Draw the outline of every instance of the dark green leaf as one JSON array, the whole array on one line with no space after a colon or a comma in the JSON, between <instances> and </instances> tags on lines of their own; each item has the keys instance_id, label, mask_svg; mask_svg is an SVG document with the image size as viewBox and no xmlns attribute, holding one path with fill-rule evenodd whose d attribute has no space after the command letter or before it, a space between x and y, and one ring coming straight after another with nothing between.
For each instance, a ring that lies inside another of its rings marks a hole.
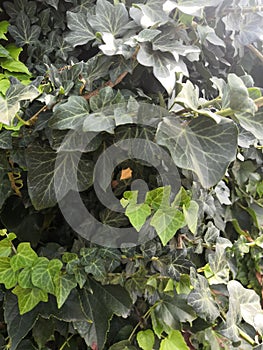
<instances>
[{"instance_id":1,"label":"dark green leaf","mask_svg":"<svg viewBox=\"0 0 263 350\"><path fill-rule=\"evenodd\" d=\"M60 274L56 274L54 278L55 289L55 293L57 301L58 308L60 309L65 302L68 297L70 293L77 285L74 278L72 278L72 276L61 273Z\"/></svg>"},{"instance_id":2,"label":"dark green leaf","mask_svg":"<svg viewBox=\"0 0 263 350\"><path fill-rule=\"evenodd\" d=\"M16 21L16 25L12 25L9 27L9 31L15 40L17 45L20 46L36 43L39 37L41 32L41 28L37 25L35 25L31 26L30 20L26 13L22 12L18 14Z\"/></svg>"},{"instance_id":3,"label":"dark green leaf","mask_svg":"<svg viewBox=\"0 0 263 350\"><path fill-rule=\"evenodd\" d=\"M88 19L91 15L90 12L67 12L67 24L71 32L66 35L66 41L70 43L73 47L80 45L84 45L90 41L95 39L95 35L93 31L91 26L89 24Z\"/></svg>"}]
</instances>

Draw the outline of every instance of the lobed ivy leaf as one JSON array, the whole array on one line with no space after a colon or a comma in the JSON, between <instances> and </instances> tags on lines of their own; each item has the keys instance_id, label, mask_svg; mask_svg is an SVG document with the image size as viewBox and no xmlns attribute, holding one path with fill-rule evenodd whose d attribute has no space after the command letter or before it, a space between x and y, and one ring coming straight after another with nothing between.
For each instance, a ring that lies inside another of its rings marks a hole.
<instances>
[{"instance_id":1,"label":"lobed ivy leaf","mask_svg":"<svg viewBox=\"0 0 263 350\"><path fill-rule=\"evenodd\" d=\"M106 33L110 33L116 38L121 37L130 29L135 27L135 24L129 19L127 11L123 3L113 4L106 0L97 0L95 8L95 15L89 16L88 21L89 25L92 27L95 32Z\"/></svg>"},{"instance_id":2,"label":"lobed ivy leaf","mask_svg":"<svg viewBox=\"0 0 263 350\"><path fill-rule=\"evenodd\" d=\"M231 109L235 111L246 112L250 113L253 115L256 109L254 102L250 99L248 90L242 79L234 74L232 74L232 73L228 75L228 80L229 94L228 92L229 100L229 105Z\"/></svg>"},{"instance_id":3,"label":"lobed ivy leaf","mask_svg":"<svg viewBox=\"0 0 263 350\"><path fill-rule=\"evenodd\" d=\"M37 305L42 301L47 303L48 299L48 294L44 291L38 288L23 288L18 285L12 290L12 293L16 295L18 299L18 303L20 314L22 315L30 311Z\"/></svg>"},{"instance_id":4,"label":"lobed ivy leaf","mask_svg":"<svg viewBox=\"0 0 263 350\"><path fill-rule=\"evenodd\" d=\"M12 288L17 284L18 274L16 271L14 271L10 263L10 258L8 257L0 257L0 283L3 283L7 289L11 289Z\"/></svg>"},{"instance_id":5,"label":"lobed ivy leaf","mask_svg":"<svg viewBox=\"0 0 263 350\"><path fill-rule=\"evenodd\" d=\"M82 125L84 120L89 114L89 106L87 102L83 97L77 96L70 96L68 101L55 107L53 115L49 121L49 126L52 128L62 130L71 129L76 130Z\"/></svg>"},{"instance_id":6,"label":"lobed ivy leaf","mask_svg":"<svg viewBox=\"0 0 263 350\"><path fill-rule=\"evenodd\" d=\"M260 140L263 139L263 112L262 107L258 112L254 113L256 114L254 115L249 112L243 112L235 113L235 115L241 126L246 130L253 134L256 138Z\"/></svg>"},{"instance_id":7,"label":"lobed ivy leaf","mask_svg":"<svg viewBox=\"0 0 263 350\"><path fill-rule=\"evenodd\" d=\"M11 257L10 262L11 266L14 271L18 271L22 268L32 267L32 266L38 257L36 253L31 247L29 242L23 242L18 245L17 249L17 253L13 256Z\"/></svg>"},{"instance_id":8,"label":"lobed ivy leaf","mask_svg":"<svg viewBox=\"0 0 263 350\"><path fill-rule=\"evenodd\" d=\"M35 208L40 209L53 206L67 194L70 189L78 189L83 190L89 188L92 182L93 164L89 159L85 159L82 157L79 161L80 151L64 152L56 153L54 150L47 146L43 146L36 144L34 144L27 148L26 156L28 171L28 189L31 200ZM75 170L78 176L76 177L73 170Z\"/></svg>"},{"instance_id":9,"label":"lobed ivy leaf","mask_svg":"<svg viewBox=\"0 0 263 350\"><path fill-rule=\"evenodd\" d=\"M190 231L194 234L196 234L197 228L198 219L199 207L198 203L195 201L191 200L188 206L183 205L183 212L186 224L187 224Z\"/></svg>"},{"instance_id":10,"label":"lobed ivy leaf","mask_svg":"<svg viewBox=\"0 0 263 350\"><path fill-rule=\"evenodd\" d=\"M58 308L60 309L65 302L69 295L73 288L74 289L77 285L77 284L73 276L62 273L54 275L55 293ZM56 271L58 267L57 265L56 269Z\"/></svg>"},{"instance_id":11,"label":"lobed ivy leaf","mask_svg":"<svg viewBox=\"0 0 263 350\"><path fill-rule=\"evenodd\" d=\"M129 204L126 209L125 214L129 219L133 227L139 232L142 227L145 223L148 217L151 213L151 209L149 205L145 203L140 203L142 204Z\"/></svg>"},{"instance_id":12,"label":"lobed ivy leaf","mask_svg":"<svg viewBox=\"0 0 263 350\"><path fill-rule=\"evenodd\" d=\"M169 17L167 13L165 12L163 8L165 3L165 0L148 0L144 3L146 4L138 3L133 4L133 6L130 10L130 14L132 18L144 28L153 27L157 27L168 22L169 21Z\"/></svg>"},{"instance_id":13,"label":"lobed ivy leaf","mask_svg":"<svg viewBox=\"0 0 263 350\"><path fill-rule=\"evenodd\" d=\"M191 282L192 286L193 284L194 289L190 293L188 297L188 304L193 307L198 316L204 319L210 323L214 322L215 320L220 314L218 307L215 301L212 296L211 292L209 288L208 282L206 278L199 274L196 274L192 268L191 270L190 274Z\"/></svg>"},{"instance_id":14,"label":"lobed ivy leaf","mask_svg":"<svg viewBox=\"0 0 263 350\"><path fill-rule=\"evenodd\" d=\"M16 21L16 25L10 25L9 27L9 31L13 38L15 39L16 45L22 47L22 46L32 44L37 42L39 38L41 32L41 28L37 25L32 25L31 27L31 22L29 17L28 16L25 12L20 12L17 16Z\"/></svg>"},{"instance_id":15,"label":"lobed ivy leaf","mask_svg":"<svg viewBox=\"0 0 263 350\"><path fill-rule=\"evenodd\" d=\"M145 203L149 205L152 209L157 210L161 207L169 207L170 205L171 186L165 186L163 187L159 187L146 193Z\"/></svg>"},{"instance_id":16,"label":"lobed ivy leaf","mask_svg":"<svg viewBox=\"0 0 263 350\"><path fill-rule=\"evenodd\" d=\"M210 118L202 116L199 117L182 126L177 119L165 117L163 121L159 125L157 132L157 143L168 148L176 165L182 168L189 169L196 173L201 183L206 189L218 183L224 175L229 163L235 159L237 146L237 129L235 125L232 121L222 118L219 124Z\"/></svg>"},{"instance_id":17,"label":"lobed ivy leaf","mask_svg":"<svg viewBox=\"0 0 263 350\"><path fill-rule=\"evenodd\" d=\"M25 289L28 288L34 288L34 285L33 285L31 280L32 268L30 267L26 268L25 268L20 271L18 277L18 285L23 288Z\"/></svg>"},{"instance_id":18,"label":"lobed ivy leaf","mask_svg":"<svg viewBox=\"0 0 263 350\"><path fill-rule=\"evenodd\" d=\"M60 271L63 265L61 261L57 259L53 259L49 261L47 258L43 257L39 257L34 265L32 269L32 282L34 286L39 288L46 292L51 294L55 294L56 292L55 283L54 285L54 280L56 276Z\"/></svg>"},{"instance_id":19,"label":"lobed ivy leaf","mask_svg":"<svg viewBox=\"0 0 263 350\"><path fill-rule=\"evenodd\" d=\"M7 125L11 125L12 120L14 119L15 115L20 109L20 101L28 100L32 101L34 99L39 95L39 91L35 86L31 85L24 86L23 84L17 82L11 85L6 92L5 97L0 94L0 122Z\"/></svg>"},{"instance_id":20,"label":"lobed ivy leaf","mask_svg":"<svg viewBox=\"0 0 263 350\"><path fill-rule=\"evenodd\" d=\"M153 216L150 222L150 225L154 227L164 247L172 238L173 238L177 231L184 226L185 226L185 219L183 213L177 209L170 207L167 208L161 208L156 211L156 212Z\"/></svg>"},{"instance_id":21,"label":"lobed ivy leaf","mask_svg":"<svg viewBox=\"0 0 263 350\"><path fill-rule=\"evenodd\" d=\"M76 12L72 12L68 11L67 14L67 24L68 26L71 31L65 36L65 40L74 47L88 43L90 41L95 39L95 35L93 30L91 26L90 25L88 20L91 15L91 11Z\"/></svg>"}]
</instances>

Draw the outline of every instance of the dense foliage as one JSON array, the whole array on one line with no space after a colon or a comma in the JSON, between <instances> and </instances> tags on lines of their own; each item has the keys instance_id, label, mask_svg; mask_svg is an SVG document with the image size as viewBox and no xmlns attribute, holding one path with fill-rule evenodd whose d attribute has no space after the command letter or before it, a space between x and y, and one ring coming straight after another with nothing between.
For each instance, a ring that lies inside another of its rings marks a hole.
<instances>
[{"instance_id":1,"label":"dense foliage","mask_svg":"<svg viewBox=\"0 0 263 350\"><path fill-rule=\"evenodd\" d=\"M261 349L263 342L263 237L262 233L263 221L263 99L262 95L263 49L263 0L139 0L133 4L130 0L40 0L34 1L16 0L3 2L0 14L0 263L1 302L0 347L12 350L84 349L103 350L143 349L180 350Z\"/></svg>"}]
</instances>

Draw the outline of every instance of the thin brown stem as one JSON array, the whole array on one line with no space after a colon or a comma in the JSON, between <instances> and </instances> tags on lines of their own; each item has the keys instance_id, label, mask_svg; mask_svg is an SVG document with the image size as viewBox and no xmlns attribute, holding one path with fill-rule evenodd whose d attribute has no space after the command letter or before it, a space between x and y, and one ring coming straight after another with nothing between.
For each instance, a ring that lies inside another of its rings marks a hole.
<instances>
[{"instance_id":1,"label":"thin brown stem","mask_svg":"<svg viewBox=\"0 0 263 350\"><path fill-rule=\"evenodd\" d=\"M249 45L246 46L252 51L250 52L253 52L257 58L259 58L259 59L263 64L263 55L254 45L251 44Z\"/></svg>"}]
</instances>

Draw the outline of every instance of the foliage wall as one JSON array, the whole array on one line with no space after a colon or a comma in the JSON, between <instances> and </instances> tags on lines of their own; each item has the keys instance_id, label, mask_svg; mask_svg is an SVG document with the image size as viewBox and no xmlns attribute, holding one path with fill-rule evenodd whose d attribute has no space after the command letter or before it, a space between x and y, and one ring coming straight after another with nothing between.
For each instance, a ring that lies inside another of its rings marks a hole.
<instances>
[{"instance_id":1,"label":"foliage wall","mask_svg":"<svg viewBox=\"0 0 263 350\"><path fill-rule=\"evenodd\" d=\"M18 350L80 349L103 350L144 349L179 350L261 349L263 332L262 288L263 282L263 179L263 110L262 83L263 61L263 0L140 0L133 2L129 0L16 0L0 3L0 271L0 344L3 349Z\"/></svg>"}]
</instances>

